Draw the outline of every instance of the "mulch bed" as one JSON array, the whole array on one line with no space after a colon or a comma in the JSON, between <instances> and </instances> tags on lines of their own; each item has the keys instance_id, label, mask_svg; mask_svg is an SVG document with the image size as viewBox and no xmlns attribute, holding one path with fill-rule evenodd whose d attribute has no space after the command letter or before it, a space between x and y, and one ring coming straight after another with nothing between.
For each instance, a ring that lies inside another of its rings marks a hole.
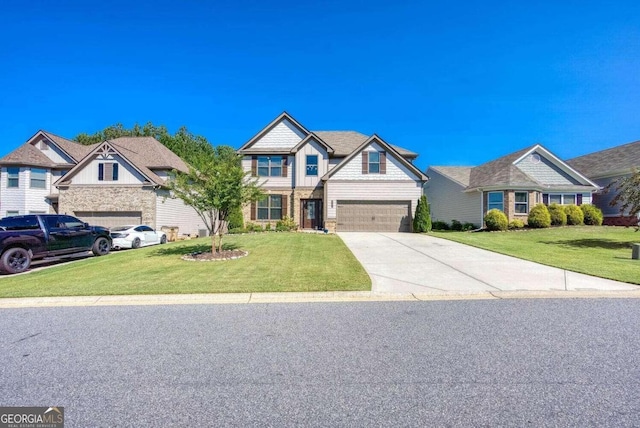
<instances>
[{"instance_id":1,"label":"mulch bed","mask_svg":"<svg viewBox=\"0 0 640 428\"><path fill-rule=\"evenodd\" d=\"M232 260L247 256L249 252L241 250L227 250L220 253L202 252L193 253L182 256L182 259L188 261L201 261L205 262L210 261L217 261Z\"/></svg>"}]
</instances>

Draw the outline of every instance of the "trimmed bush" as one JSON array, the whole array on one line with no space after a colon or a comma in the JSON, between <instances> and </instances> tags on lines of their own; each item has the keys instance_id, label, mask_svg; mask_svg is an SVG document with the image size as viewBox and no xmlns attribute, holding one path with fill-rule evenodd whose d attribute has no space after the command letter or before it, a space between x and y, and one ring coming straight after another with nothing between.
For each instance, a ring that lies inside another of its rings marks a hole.
<instances>
[{"instance_id":1,"label":"trimmed bush","mask_svg":"<svg viewBox=\"0 0 640 428\"><path fill-rule=\"evenodd\" d=\"M432 229L432 224L430 212L430 204L428 203L426 195L422 195L417 204L415 213L413 221L413 232L418 233L429 233Z\"/></svg>"},{"instance_id":2,"label":"trimmed bush","mask_svg":"<svg viewBox=\"0 0 640 428\"><path fill-rule=\"evenodd\" d=\"M530 211L528 217L528 223L529 227L536 228L546 228L550 227L551 223L551 219L549 211L546 205L541 203L534 206Z\"/></svg>"},{"instance_id":3,"label":"trimmed bush","mask_svg":"<svg viewBox=\"0 0 640 428\"><path fill-rule=\"evenodd\" d=\"M583 213L584 219L584 224L598 226L602 225L603 219L603 214L601 210L594 205L590 204L584 204L580 206Z\"/></svg>"},{"instance_id":4,"label":"trimmed bush","mask_svg":"<svg viewBox=\"0 0 640 428\"><path fill-rule=\"evenodd\" d=\"M293 219L290 217L286 216L279 220L277 221L275 230L278 231L290 231L295 230L297 229L297 225Z\"/></svg>"},{"instance_id":5,"label":"trimmed bush","mask_svg":"<svg viewBox=\"0 0 640 428\"><path fill-rule=\"evenodd\" d=\"M568 205L564 206L564 210L566 214L567 218L567 225L582 225L584 221L584 216L582 211L577 205Z\"/></svg>"},{"instance_id":6,"label":"trimmed bush","mask_svg":"<svg viewBox=\"0 0 640 428\"><path fill-rule=\"evenodd\" d=\"M242 208L238 207L230 212L227 219L228 223L228 230L235 229L239 229L244 228L244 221L243 217Z\"/></svg>"},{"instance_id":7,"label":"trimmed bush","mask_svg":"<svg viewBox=\"0 0 640 428\"><path fill-rule=\"evenodd\" d=\"M508 225L508 220L506 214L500 210L496 209L490 209L484 217L484 221L487 229L493 231L502 231L507 229Z\"/></svg>"},{"instance_id":8,"label":"trimmed bush","mask_svg":"<svg viewBox=\"0 0 640 428\"><path fill-rule=\"evenodd\" d=\"M477 227L472 223L471 223L468 222L463 224L462 229L464 231L470 231L476 229Z\"/></svg>"},{"instance_id":9,"label":"trimmed bush","mask_svg":"<svg viewBox=\"0 0 640 428\"><path fill-rule=\"evenodd\" d=\"M432 225L433 230L450 230L450 228L447 222L436 220L438 221L434 221Z\"/></svg>"},{"instance_id":10,"label":"trimmed bush","mask_svg":"<svg viewBox=\"0 0 640 428\"><path fill-rule=\"evenodd\" d=\"M457 220L453 219L455 220L452 220L450 228L454 231L461 231L463 230L463 226L461 222Z\"/></svg>"},{"instance_id":11,"label":"trimmed bush","mask_svg":"<svg viewBox=\"0 0 640 428\"><path fill-rule=\"evenodd\" d=\"M510 222L509 223L508 228L513 230L517 229L521 229L524 228L524 223L523 221L518 219L515 219Z\"/></svg>"},{"instance_id":12,"label":"trimmed bush","mask_svg":"<svg viewBox=\"0 0 640 428\"><path fill-rule=\"evenodd\" d=\"M556 226L563 226L567 224L567 216L564 210L563 206L554 203L548 206L548 210L550 214L551 218L551 225Z\"/></svg>"}]
</instances>

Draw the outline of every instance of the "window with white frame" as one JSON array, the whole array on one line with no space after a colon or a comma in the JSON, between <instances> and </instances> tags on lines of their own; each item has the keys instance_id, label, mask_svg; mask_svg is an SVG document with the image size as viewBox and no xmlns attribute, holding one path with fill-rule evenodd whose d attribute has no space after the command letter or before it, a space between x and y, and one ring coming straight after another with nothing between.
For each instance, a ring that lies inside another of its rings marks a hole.
<instances>
[{"instance_id":1,"label":"window with white frame","mask_svg":"<svg viewBox=\"0 0 640 428\"><path fill-rule=\"evenodd\" d=\"M6 212L6 216L15 216L19 215L19 211L15 210L9 210L7 211Z\"/></svg>"},{"instance_id":2,"label":"window with white frame","mask_svg":"<svg viewBox=\"0 0 640 428\"><path fill-rule=\"evenodd\" d=\"M369 152L368 155L368 171L370 174L374 174L380 173L380 153L376 151L377 152Z\"/></svg>"},{"instance_id":3,"label":"window with white frame","mask_svg":"<svg viewBox=\"0 0 640 428\"><path fill-rule=\"evenodd\" d=\"M518 214L527 214L528 212L528 192L515 192L515 213Z\"/></svg>"},{"instance_id":4,"label":"window with white frame","mask_svg":"<svg viewBox=\"0 0 640 428\"><path fill-rule=\"evenodd\" d=\"M10 188L18 188L19 186L19 178L20 168L16 167L10 167L8 168L7 169L7 187Z\"/></svg>"},{"instance_id":5,"label":"window with white frame","mask_svg":"<svg viewBox=\"0 0 640 428\"><path fill-rule=\"evenodd\" d=\"M31 168L30 185L31 188L46 189L46 169Z\"/></svg>"},{"instance_id":6,"label":"window with white frame","mask_svg":"<svg viewBox=\"0 0 640 428\"><path fill-rule=\"evenodd\" d=\"M488 199L487 210L496 209L503 211L504 211L504 193L502 192L489 192L488 195Z\"/></svg>"},{"instance_id":7,"label":"window with white frame","mask_svg":"<svg viewBox=\"0 0 640 428\"><path fill-rule=\"evenodd\" d=\"M283 172L282 168L283 158L282 156L257 156L257 170L258 176L263 177L278 177L283 176Z\"/></svg>"},{"instance_id":8,"label":"window with white frame","mask_svg":"<svg viewBox=\"0 0 640 428\"><path fill-rule=\"evenodd\" d=\"M309 176L317 176L318 174L318 156L316 155L307 155L306 158L306 175Z\"/></svg>"},{"instance_id":9,"label":"window with white frame","mask_svg":"<svg viewBox=\"0 0 640 428\"><path fill-rule=\"evenodd\" d=\"M574 192L570 194L548 194L548 204L568 205L577 204L577 196Z\"/></svg>"}]
</instances>

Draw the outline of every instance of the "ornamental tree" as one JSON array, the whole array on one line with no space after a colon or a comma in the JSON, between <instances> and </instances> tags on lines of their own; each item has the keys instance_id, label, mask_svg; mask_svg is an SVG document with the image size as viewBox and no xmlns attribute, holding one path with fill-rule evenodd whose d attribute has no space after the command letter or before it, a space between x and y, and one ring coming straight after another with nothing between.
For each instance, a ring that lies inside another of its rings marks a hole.
<instances>
[{"instance_id":1,"label":"ornamental tree","mask_svg":"<svg viewBox=\"0 0 640 428\"><path fill-rule=\"evenodd\" d=\"M249 178L250 173L244 171L241 164L241 157L229 146L218 146L210 153L203 153L193 160L193 164L187 173L173 171L169 186L173 194L195 209L205 224L212 239L212 253L222 253L222 243L229 217L234 212L246 204L260 199L263 193L256 179Z\"/></svg>"},{"instance_id":2,"label":"ornamental tree","mask_svg":"<svg viewBox=\"0 0 640 428\"><path fill-rule=\"evenodd\" d=\"M622 215L637 216L640 214L640 170L634 169L631 176L620 178L607 187L608 191L612 186L617 193L610 203L611 206L619 205Z\"/></svg>"}]
</instances>

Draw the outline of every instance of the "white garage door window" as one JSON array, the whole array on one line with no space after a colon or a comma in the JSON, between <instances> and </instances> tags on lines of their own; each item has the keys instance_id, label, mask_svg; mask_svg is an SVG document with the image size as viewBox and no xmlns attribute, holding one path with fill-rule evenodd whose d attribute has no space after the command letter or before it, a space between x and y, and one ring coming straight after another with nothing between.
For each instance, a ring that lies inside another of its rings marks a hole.
<instances>
[{"instance_id":1,"label":"white garage door window","mask_svg":"<svg viewBox=\"0 0 640 428\"><path fill-rule=\"evenodd\" d=\"M131 225L141 224L141 212L86 212L81 211L75 212L75 216L88 223L95 226L101 226L109 228L114 226Z\"/></svg>"},{"instance_id":2,"label":"white garage door window","mask_svg":"<svg viewBox=\"0 0 640 428\"><path fill-rule=\"evenodd\" d=\"M410 201L337 201L337 231L361 231L384 232L411 232L411 224Z\"/></svg>"}]
</instances>

